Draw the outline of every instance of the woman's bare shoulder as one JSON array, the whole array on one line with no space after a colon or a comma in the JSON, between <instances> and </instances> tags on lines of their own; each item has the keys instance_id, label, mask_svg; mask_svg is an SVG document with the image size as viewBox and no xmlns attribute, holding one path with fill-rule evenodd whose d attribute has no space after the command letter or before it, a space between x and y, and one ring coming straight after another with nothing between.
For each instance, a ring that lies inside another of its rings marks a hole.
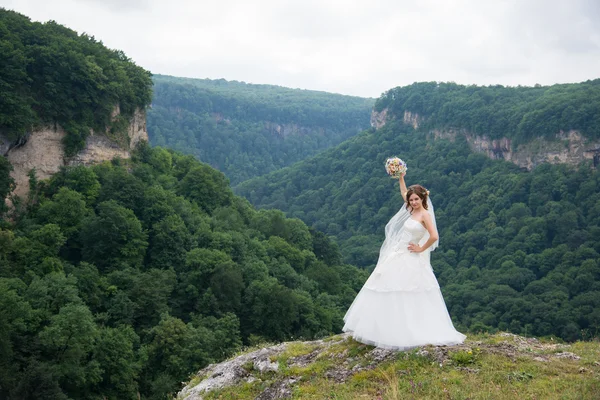
<instances>
[{"instance_id":1,"label":"woman's bare shoulder","mask_svg":"<svg viewBox=\"0 0 600 400\"><path fill-rule=\"evenodd\" d=\"M429 212L425 211L421 213L421 217L424 222L425 220L429 222L432 221L432 218Z\"/></svg>"}]
</instances>

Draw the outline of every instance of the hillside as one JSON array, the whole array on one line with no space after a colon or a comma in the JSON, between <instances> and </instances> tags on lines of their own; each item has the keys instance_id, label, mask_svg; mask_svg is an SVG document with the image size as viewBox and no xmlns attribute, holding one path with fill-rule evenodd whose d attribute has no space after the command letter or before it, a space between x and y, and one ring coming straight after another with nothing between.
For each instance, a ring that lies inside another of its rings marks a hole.
<instances>
[{"instance_id":1,"label":"hillside","mask_svg":"<svg viewBox=\"0 0 600 400\"><path fill-rule=\"evenodd\" d=\"M289 216L302 219L307 225L334 237L346 262L369 269L376 263L385 225L402 204L397 182L385 176L384 161L388 156L398 155L408 162L407 184L420 183L430 189L440 232L440 246L432 255L432 263L452 315L459 327L471 330L508 330L519 334L540 336L555 335L570 340L596 336L600 326L600 174L587 163L576 167L545 164L529 172L503 161L489 159L470 150L464 137L453 141L432 138L428 133L415 131L400 121L390 121L384 127L363 132L338 146L293 166L237 185L236 192L261 208L279 208Z\"/></svg>"},{"instance_id":2,"label":"hillside","mask_svg":"<svg viewBox=\"0 0 600 400\"><path fill-rule=\"evenodd\" d=\"M285 88L271 85L257 85L234 81L180 78L156 75L152 107L148 114L148 128L151 144L166 146L194 156L225 173L234 184L292 164L331 146L335 145L367 128L374 100L315 91Z\"/></svg>"},{"instance_id":3,"label":"hillside","mask_svg":"<svg viewBox=\"0 0 600 400\"><path fill-rule=\"evenodd\" d=\"M149 72L136 65L121 52L109 49L94 38L71 30L52 21L44 23L32 22L26 16L0 8L0 120L0 164L11 163L15 186L8 185L8 181L0 180L0 196L2 200L11 192L11 204L17 204L27 197L29 175L33 169L38 180L48 178L65 165L88 165L117 157L128 158L131 151L139 141L147 140L145 108L150 103L152 83ZM0 213L5 204L3 200L0 205Z\"/></svg>"},{"instance_id":4,"label":"hillside","mask_svg":"<svg viewBox=\"0 0 600 400\"><path fill-rule=\"evenodd\" d=\"M591 139L600 139L600 79L574 84L558 84L550 86L519 87L460 85L454 83L422 82L391 89L378 98L374 107L377 113L387 109L391 117L402 120L407 110L420 116L419 126L427 129L451 127L467 130L475 134L488 136L493 139L505 137L515 140L516 145L540 137L550 138L561 131L578 130L584 136Z\"/></svg>"},{"instance_id":5,"label":"hillside","mask_svg":"<svg viewBox=\"0 0 600 400\"><path fill-rule=\"evenodd\" d=\"M13 147L21 145L39 128L58 125L66 131L63 143L66 156L72 156L82 150L91 131L120 137L126 132L129 121L137 110L144 110L152 98L150 72L136 65L121 51L108 49L93 37L78 33L53 21L45 23L31 22L29 17L0 7L0 57L3 61L0 72L0 147L8 141L7 148L2 148L4 156Z\"/></svg>"},{"instance_id":6,"label":"hillside","mask_svg":"<svg viewBox=\"0 0 600 400\"><path fill-rule=\"evenodd\" d=\"M455 140L457 136L464 137L471 150L484 154L493 159L503 159L529 170L544 163L576 165L585 160L593 160L594 166L600 166L600 79L574 84L558 84L550 86L520 87L460 85L452 83L422 82L389 90L377 100L372 117L373 126L380 127L390 120L402 121L417 130L431 133L434 137Z\"/></svg>"},{"instance_id":7,"label":"hillside","mask_svg":"<svg viewBox=\"0 0 600 400\"><path fill-rule=\"evenodd\" d=\"M361 344L344 335L311 342L289 342L248 351L225 362L207 367L197 373L177 396L177 400L221 399L225 398L248 399L313 399L317 398L354 399L366 398L395 400L408 398L429 399L522 399L526 398L545 399L596 399L600 394L600 344L596 342L579 342L571 344L522 337L506 333L493 335L472 335L462 346L429 346L405 352L392 352Z\"/></svg>"},{"instance_id":8,"label":"hillside","mask_svg":"<svg viewBox=\"0 0 600 400\"><path fill-rule=\"evenodd\" d=\"M366 278L365 272L341 262L338 248L322 233L310 230L301 220L285 218L281 211L257 211L244 199L233 195L223 174L190 156L157 147L141 146L130 160L115 159L112 163L64 168L48 181L32 184L32 193L27 204L0 219L0 398L64 398L159 399L178 390L180 382L192 372L232 355L242 346L262 341L281 341L299 337L309 339L339 333L343 315Z\"/></svg>"}]
</instances>

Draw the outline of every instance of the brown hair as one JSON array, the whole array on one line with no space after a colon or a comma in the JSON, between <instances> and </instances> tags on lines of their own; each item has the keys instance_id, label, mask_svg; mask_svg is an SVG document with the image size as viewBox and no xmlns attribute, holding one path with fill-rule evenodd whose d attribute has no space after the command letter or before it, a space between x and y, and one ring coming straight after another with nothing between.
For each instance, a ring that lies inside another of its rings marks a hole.
<instances>
[{"instance_id":1,"label":"brown hair","mask_svg":"<svg viewBox=\"0 0 600 400\"><path fill-rule=\"evenodd\" d=\"M405 199L406 205L407 210L410 210L410 206L409 199L412 194L416 194L420 197L422 201L422 205L425 210L428 210L427 199L429 195L429 191L424 187L420 185L416 184L417 185L412 185L408 187Z\"/></svg>"}]
</instances>

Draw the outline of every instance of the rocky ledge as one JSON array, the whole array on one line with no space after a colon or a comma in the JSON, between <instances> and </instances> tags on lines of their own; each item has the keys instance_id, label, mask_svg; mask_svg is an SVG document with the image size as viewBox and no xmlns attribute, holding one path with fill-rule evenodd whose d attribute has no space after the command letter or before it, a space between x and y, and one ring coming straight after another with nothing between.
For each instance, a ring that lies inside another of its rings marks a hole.
<instances>
[{"instance_id":1,"label":"rocky ledge","mask_svg":"<svg viewBox=\"0 0 600 400\"><path fill-rule=\"evenodd\" d=\"M543 367L561 363L561 367L575 369L575 373L588 374L595 379L600 378L600 352L585 360L579 355L569 350L572 345L523 337L508 333L475 337L457 346L428 346L405 352L389 351L358 343L347 335L340 335L322 340L299 342L287 342L250 351L218 364L212 364L199 371L177 395L177 399L196 400L212 398L261 399L304 398L303 394L324 395L324 387L342 397L345 390L370 376L374 376L376 381L388 375L392 376L396 385L403 377L413 385L417 385L418 376L411 372L411 368L428 368L433 371L426 372L427 379L445 381L444 373L472 376L487 376L487 369L506 375L507 382L524 381L535 377L524 368L527 363ZM495 371L495 359L500 359L500 363L524 366L507 372ZM384 383L383 388L366 390L375 398L387 398L389 385Z\"/></svg>"}]
</instances>

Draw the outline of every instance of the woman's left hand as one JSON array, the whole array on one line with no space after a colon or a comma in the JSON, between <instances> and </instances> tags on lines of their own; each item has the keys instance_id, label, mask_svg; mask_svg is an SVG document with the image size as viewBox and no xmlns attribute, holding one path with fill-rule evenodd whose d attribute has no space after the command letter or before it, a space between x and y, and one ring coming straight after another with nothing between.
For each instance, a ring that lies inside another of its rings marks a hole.
<instances>
[{"instance_id":1,"label":"woman's left hand","mask_svg":"<svg viewBox=\"0 0 600 400\"><path fill-rule=\"evenodd\" d=\"M412 252L416 253L420 253L424 250L417 244L409 243L408 248L409 251Z\"/></svg>"}]
</instances>

